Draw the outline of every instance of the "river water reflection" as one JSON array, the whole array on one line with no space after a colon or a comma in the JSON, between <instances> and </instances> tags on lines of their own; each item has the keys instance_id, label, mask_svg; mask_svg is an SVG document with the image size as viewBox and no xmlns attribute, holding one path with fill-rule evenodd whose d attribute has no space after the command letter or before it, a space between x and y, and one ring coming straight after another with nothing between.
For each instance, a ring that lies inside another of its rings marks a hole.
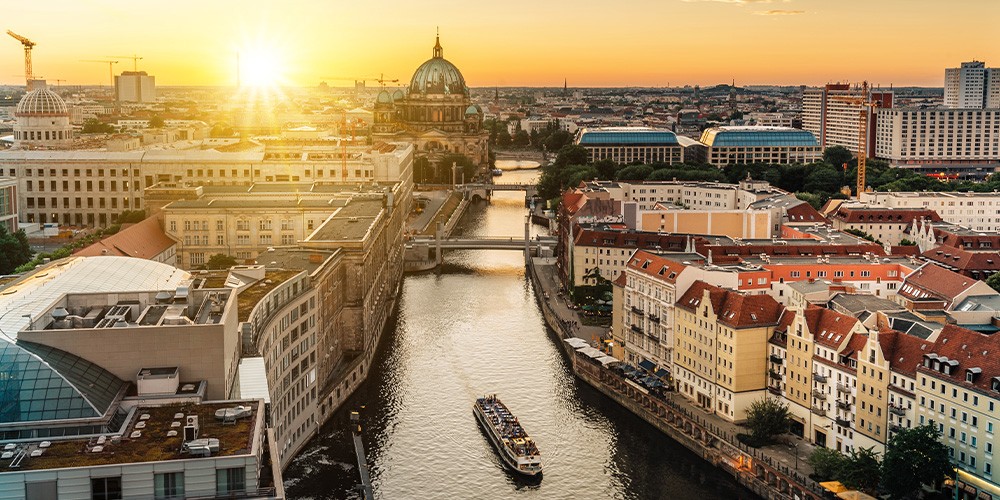
<instances>
[{"instance_id":1,"label":"river water reflection","mask_svg":"<svg viewBox=\"0 0 1000 500\"><path fill-rule=\"evenodd\" d=\"M703 499L751 497L726 476L574 377L543 322L531 285L525 279L522 253L511 251L454 251L447 255L443 271L406 277L399 309L368 380L285 472L286 485L291 498L355 498L352 489L358 478L349 432L348 411L360 407L377 499L496 499L515 498L560 499ZM476 396L491 393L499 395L538 443L546 469L541 484L526 484L507 473L472 416L471 406ZM472 206L459 227L460 234L522 237L524 225L523 194L498 192L491 203ZM537 171L504 172L504 181L530 181Z\"/></svg>"}]
</instances>

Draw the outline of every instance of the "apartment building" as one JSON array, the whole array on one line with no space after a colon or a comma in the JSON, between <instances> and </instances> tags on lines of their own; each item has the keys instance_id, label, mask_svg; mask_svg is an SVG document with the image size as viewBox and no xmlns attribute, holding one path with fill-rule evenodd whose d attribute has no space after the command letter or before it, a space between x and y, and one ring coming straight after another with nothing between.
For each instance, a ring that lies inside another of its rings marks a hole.
<instances>
[{"instance_id":1,"label":"apartment building","mask_svg":"<svg viewBox=\"0 0 1000 500\"><path fill-rule=\"evenodd\" d=\"M940 216L941 220L979 232L1000 232L1000 193L948 192L867 192L860 195L859 202L874 207L882 207L898 209L917 209L932 210Z\"/></svg>"},{"instance_id":2,"label":"apartment building","mask_svg":"<svg viewBox=\"0 0 1000 500\"><path fill-rule=\"evenodd\" d=\"M859 89L846 83L828 84L821 88L806 89L803 94L803 117L802 121L803 129L810 132L818 139L821 150L831 146L842 146L857 154L862 110L867 114L869 136L866 142L868 158L875 155L875 133L878 117L873 111L850 101L861 97ZM870 90L869 99L878 102L878 108L884 109L893 108L894 93L890 91L882 91Z\"/></svg>"},{"instance_id":3,"label":"apartment building","mask_svg":"<svg viewBox=\"0 0 1000 500\"><path fill-rule=\"evenodd\" d=\"M942 218L933 210L922 208L876 208L868 206L855 206L847 204L842 204L829 218L833 227L838 230L855 230L862 231L883 244L892 245L898 245L909 236L908 232L915 220L926 219L932 221L938 221Z\"/></svg>"},{"instance_id":4,"label":"apartment building","mask_svg":"<svg viewBox=\"0 0 1000 500\"><path fill-rule=\"evenodd\" d=\"M891 166L914 169L927 173L952 172L973 177L982 178L994 172L1000 163L1000 109L994 107L985 109L922 109L902 108L878 110L875 156L889 161ZM1000 71L995 72L1000 79Z\"/></svg>"},{"instance_id":5,"label":"apartment building","mask_svg":"<svg viewBox=\"0 0 1000 500\"><path fill-rule=\"evenodd\" d=\"M640 249L633 255L625 269L625 283L623 301L614 305L613 322L620 325L621 330L613 334L625 348L625 361L635 365L644 365L651 370L656 367L670 371L673 360L674 305L677 299L694 281L693 275L685 264Z\"/></svg>"},{"instance_id":6,"label":"apartment building","mask_svg":"<svg viewBox=\"0 0 1000 500\"><path fill-rule=\"evenodd\" d=\"M992 68L986 68L985 63L981 61L962 62L959 68L946 68L944 83L944 105L949 108L975 109L992 108L1000 108L1000 70Z\"/></svg>"},{"instance_id":7,"label":"apartment building","mask_svg":"<svg viewBox=\"0 0 1000 500\"><path fill-rule=\"evenodd\" d=\"M677 391L706 410L734 423L745 420L748 406L764 396L767 385L767 343L784 310L778 302L766 295L747 295L711 285L702 281L695 281L677 301L675 311L673 370L674 383Z\"/></svg>"}]
</instances>

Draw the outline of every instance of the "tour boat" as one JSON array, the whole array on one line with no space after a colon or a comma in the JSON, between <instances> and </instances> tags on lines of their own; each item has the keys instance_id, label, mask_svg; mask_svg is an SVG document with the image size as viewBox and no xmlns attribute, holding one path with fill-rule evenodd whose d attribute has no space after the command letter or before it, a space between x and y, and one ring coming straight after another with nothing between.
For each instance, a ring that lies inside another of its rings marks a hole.
<instances>
[{"instance_id":1,"label":"tour boat","mask_svg":"<svg viewBox=\"0 0 1000 500\"><path fill-rule=\"evenodd\" d=\"M503 171L501 169L495 168L494 167L491 172L493 176L501 176L503 175Z\"/></svg>"},{"instance_id":2,"label":"tour boat","mask_svg":"<svg viewBox=\"0 0 1000 500\"><path fill-rule=\"evenodd\" d=\"M540 454L536 445L520 425L517 418L513 416L507 408L496 396L478 397L474 405L473 412L477 420L482 426L490 441L504 462L513 472L529 477L541 477L542 473Z\"/></svg>"}]
</instances>

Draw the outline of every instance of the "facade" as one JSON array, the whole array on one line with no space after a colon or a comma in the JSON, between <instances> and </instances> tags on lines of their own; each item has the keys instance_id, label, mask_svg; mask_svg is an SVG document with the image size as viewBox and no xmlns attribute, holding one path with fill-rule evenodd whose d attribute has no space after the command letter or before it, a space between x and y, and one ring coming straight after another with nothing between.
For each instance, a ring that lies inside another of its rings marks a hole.
<instances>
[{"instance_id":1,"label":"facade","mask_svg":"<svg viewBox=\"0 0 1000 500\"><path fill-rule=\"evenodd\" d=\"M677 391L706 410L731 422L744 422L749 405L765 396L767 384L767 344L784 310L778 302L766 295L746 295L697 281L677 301L675 311L673 374Z\"/></svg>"},{"instance_id":2,"label":"facade","mask_svg":"<svg viewBox=\"0 0 1000 500\"><path fill-rule=\"evenodd\" d=\"M938 214L943 221L978 232L1000 232L1000 193L948 192L867 192L861 194L859 201L870 206L878 206L897 209L917 209L932 210Z\"/></svg>"},{"instance_id":3,"label":"facade","mask_svg":"<svg viewBox=\"0 0 1000 500\"><path fill-rule=\"evenodd\" d=\"M413 145L379 143L372 146L351 146L347 148L347 162L342 161L342 147L335 141L268 141L263 144L251 143L249 151L232 150L232 143L216 144L208 140L199 142L190 149L156 149L121 152L101 151L0 151L0 172L18 179L18 209L24 221L81 226L107 226L123 211L145 209L145 189L160 183L200 186L248 186L260 182L315 182L321 184L344 184L356 186L363 183L402 182L407 190L412 190Z\"/></svg>"},{"instance_id":4,"label":"facade","mask_svg":"<svg viewBox=\"0 0 1000 500\"><path fill-rule=\"evenodd\" d=\"M0 223L10 234L18 230L18 210L17 183L16 179L4 177L0 177Z\"/></svg>"},{"instance_id":5,"label":"facade","mask_svg":"<svg viewBox=\"0 0 1000 500\"><path fill-rule=\"evenodd\" d=\"M894 245L899 245L901 241L909 236L908 232L914 221L925 219L932 221L940 220L940 216L934 210L923 208L906 209L894 208L872 208L865 206L854 206L842 204L829 218L833 227L838 230L857 230L865 232L883 244Z\"/></svg>"},{"instance_id":6,"label":"facade","mask_svg":"<svg viewBox=\"0 0 1000 500\"><path fill-rule=\"evenodd\" d=\"M455 65L443 58L443 51L438 38L432 52L432 58L418 67L405 90L381 91L376 98L372 136L375 140L408 142L413 144L418 157L426 158L433 167L451 167L438 165L445 155L455 153L464 155L481 168L489 163L488 141L490 132L483 130L483 114L481 109L472 103L469 89L461 72Z\"/></svg>"},{"instance_id":7,"label":"facade","mask_svg":"<svg viewBox=\"0 0 1000 500\"><path fill-rule=\"evenodd\" d=\"M693 158L694 150L690 153L685 152L686 148L699 148L698 142L678 136L671 131L644 127L607 127L605 128L583 128L578 132L574 143L588 150L588 160L592 162L610 160L617 164L642 163L662 163L669 164L680 163Z\"/></svg>"},{"instance_id":8,"label":"facade","mask_svg":"<svg viewBox=\"0 0 1000 500\"><path fill-rule=\"evenodd\" d=\"M744 238L748 239L769 238L775 235L771 231L771 211L723 210L685 210L674 207L662 207L662 209L640 212L634 228L641 231L683 234L694 234L706 236L724 236L730 238Z\"/></svg>"},{"instance_id":9,"label":"facade","mask_svg":"<svg viewBox=\"0 0 1000 500\"><path fill-rule=\"evenodd\" d=\"M847 100L859 98L859 90L851 88L850 84L828 84L821 88L813 88L805 90L803 96L803 129L809 131L818 139L821 150L837 145L842 146L857 154L862 106ZM868 117L869 132L866 155L873 157L875 152L877 116L870 108L865 111ZM894 94L890 91L871 91L869 98L877 102L880 109L893 108Z\"/></svg>"},{"instance_id":10,"label":"facade","mask_svg":"<svg viewBox=\"0 0 1000 500\"><path fill-rule=\"evenodd\" d=\"M69 119L70 115L67 105L60 96L47 88L44 80L35 80L30 88L34 89L25 94L18 103L15 109L14 142L14 148L24 149L35 148L58 148L67 146L73 142L73 131Z\"/></svg>"},{"instance_id":11,"label":"facade","mask_svg":"<svg viewBox=\"0 0 1000 500\"><path fill-rule=\"evenodd\" d=\"M125 102L150 103L156 101L155 77L147 74L145 71L124 71L122 74L114 77L115 95L118 102Z\"/></svg>"},{"instance_id":12,"label":"facade","mask_svg":"<svg viewBox=\"0 0 1000 500\"><path fill-rule=\"evenodd\" d=\"M621 325L618 343L624 346L625 354L623 361L649 369L658 367L670 373L673 360L674 305L678 297L695 279L685 274L687 266L667 258L640 250L632 256L625 270L624 301L614 304L613 323Z\"/></svg>"},{"instance_id":13,"label":"facade","mask_svg":"<svg viewBox=\"0 0 1000 500\"><path fill-rule=\"evenodd\" d=\"M892 166L916 169L930 173L955 172L981 177L991 174L1000 163L1000 109L971 109L967 108L945 109L898 109L878 110L876 156L889 161Z\"/></svg>"},{"instance_id":14,"label":"facade","mask_svg":"<svg viewBox=\"0 0 1000 500\"><path fill-rule=\"evenodd\" d=\"M944 86L944 106L950 108L971 109L1000 108L1000 69L986 68L984 62L978 61L962 62L959 68L946 68Z\"/></svg>"},{"instance_id":15,"label":"facade","mask_svg":"<svg viewBox=\"0 0 1000 500\"><path fill-rule=\"evenodd\" d=\"M759 163L782 164L798 163L805 164L819 161L822 157L822 150L815 136L809 131L787 127L759 126L723 126L709 128L702 133L701 140L707 147L707 162L718 167L734 164L748 164Z\"/></svg>"}]
</instances>

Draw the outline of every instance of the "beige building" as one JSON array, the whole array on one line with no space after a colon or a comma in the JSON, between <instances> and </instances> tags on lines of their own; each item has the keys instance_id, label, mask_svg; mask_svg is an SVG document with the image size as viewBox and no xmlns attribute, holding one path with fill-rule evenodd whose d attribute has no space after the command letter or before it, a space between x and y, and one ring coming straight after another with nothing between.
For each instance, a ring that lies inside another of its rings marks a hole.
<instances>
[{"instance_id":1,"label":"beige building","mask_svg":"<svg viewBox=\"0 0 1000 500\"><path fill-rule=\"evenodd\" d=\"M677 301L675 314L673 375L677 391L703 408L730 421L738 422L746 419L746 412L751 403L764 398L767 385L767 363L768 341L784 310L780 304L767 295L747 295L697 281Z\"/></svg>"},{"instance_id":2,"label":"beige building","mask_svg":"<svg viewBox=\"0 0 1000 500\"><path fill-rule=\"evenodd\" d=\"M635 229L641 231L721 236L744 239L762 239L771 237L771 211L719 210L685 210L662 206L656 206L653 210L639 212Z\"/></svg>"},{"instance_id":3,"label":"beige building","mask_svg":"<svg viewBox=\"0 0 1000 500\"><path fill-rule=\"evenodd\" d=\"M828 84L823 87L806 89L803 94L802 105L802 128L812 133L818 140L821 150L833 146L843 146L857 155L862 106L850 101L861 97L861 89L857 87L852 89L850 84ZM866 154L871 158L875 151L875 127L870 125L875 123L876 114L870 109L865 109L869 126L869 135ZM879 108L892 108L894 94L890 91L870 91L870 100L879 102Z\"/></svg>"},{"instance_id":4,"label":"beige building","mask_svg":"<svg viewBox=\"0 0 1000 500\"><path fill-rule=\"evenodd\" d=\"M701 141L707 148L707 162L720 168L728 165L761 163L778 164L806 164L818 161L822 158L822 150L817 139L810 131L786 127L764 126L719 126L706 129L702 134Z\"/></svg>"},{"instance_id":5,"label":"beige building","mask_svg":"<svg viewBox=\"0 0 1000 500\"><path fill-rule=\"evenodd\" d=\"M991 232L1000 232L1000 193L991 192L985 193L963 192L870 192L862 193L859 201L870 206L878 206L897 209L923 209L935 211L944 221L976 231ZM993 135L996 140L1000 135Z\"/></svg>"}]
</instances>

